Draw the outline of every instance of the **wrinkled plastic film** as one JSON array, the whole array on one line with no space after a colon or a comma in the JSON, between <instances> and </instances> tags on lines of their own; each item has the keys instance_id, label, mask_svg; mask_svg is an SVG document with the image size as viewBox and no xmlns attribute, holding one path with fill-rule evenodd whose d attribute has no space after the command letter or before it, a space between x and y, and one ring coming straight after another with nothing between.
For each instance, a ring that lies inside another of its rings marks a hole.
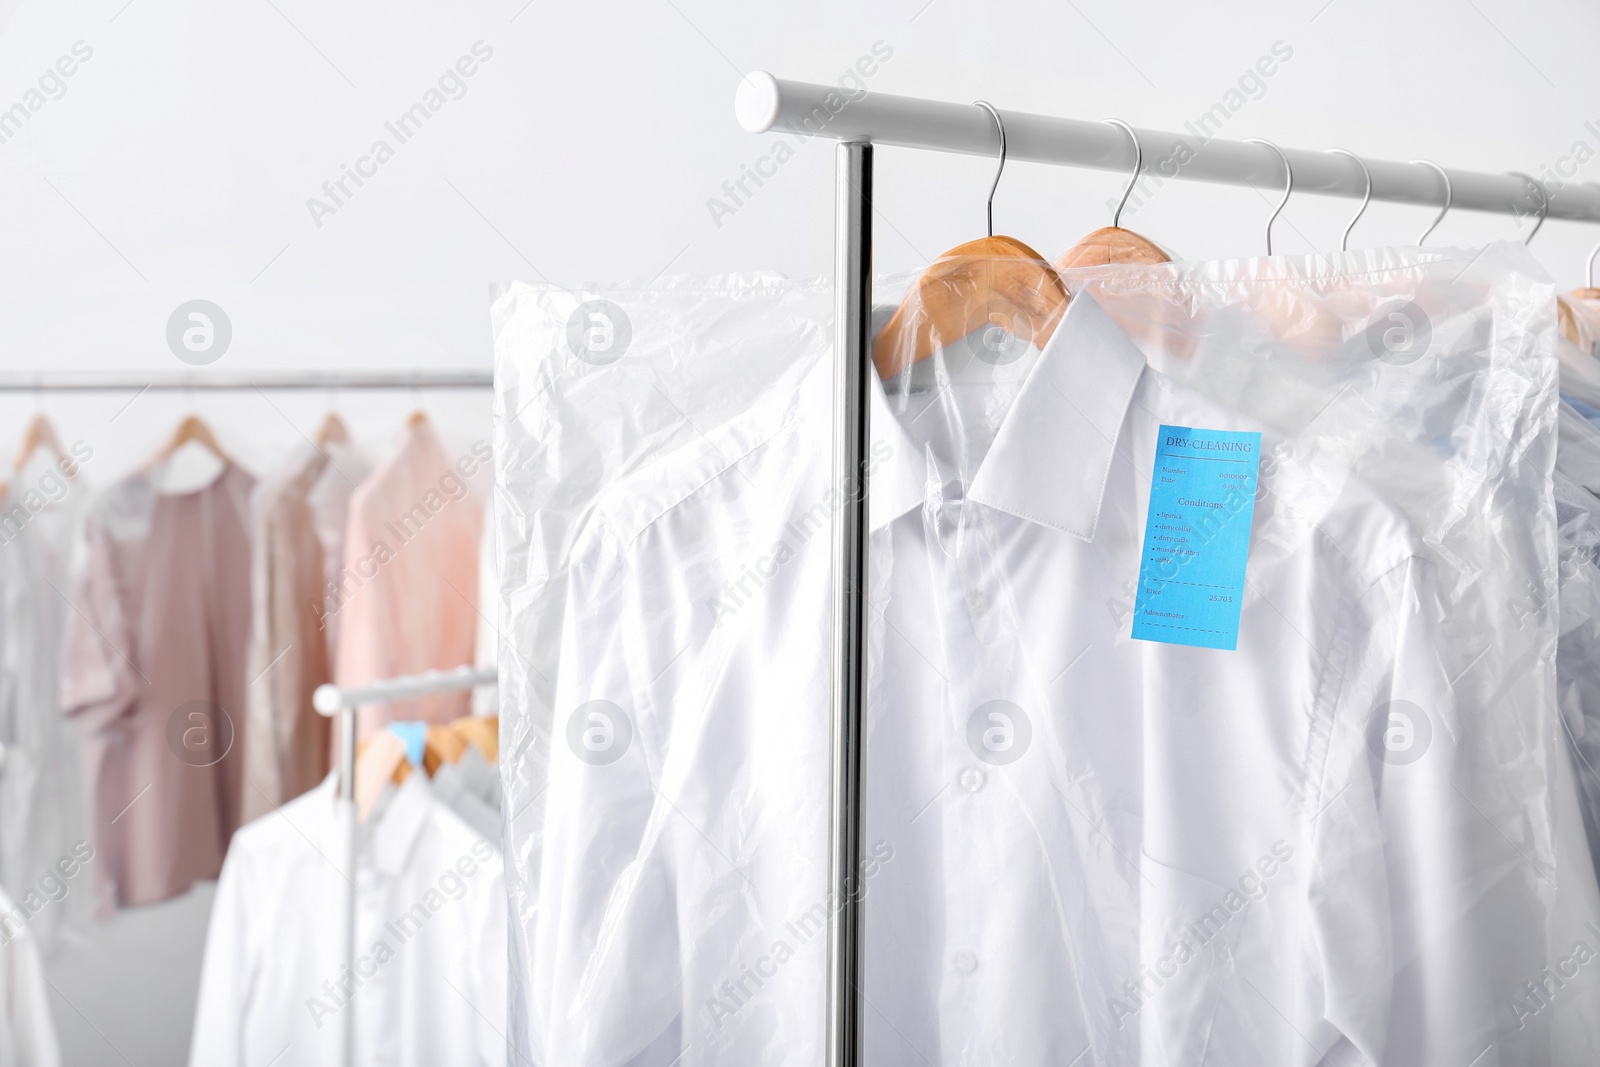
<instances>
[{"instance_id":1,"label":"wrinkled plastic film","mask_svg":"<svg viewBox=\"0 0 1600 1067\"><path fill-rule=\"evenodd\" d=\"M904 367L874 392L865 858L867 1062L1340 1063L1579 1063L1596 1049L1597 980L1574 943L1600 951L1593 856L1592 691L1581 678L1588 619L1571 591L1584 527L1551 495L1558 445L1574 457L1557 408L1554 291L1517 248L1475 253L1387 252L1070 272L1065 314L1045 286L970 322L893 314L915 277L879 280L879 367ZM537 1064L812 1064L820 1058L825 967L828 741L831 302L826 285L732 278L580 293L513 285L497 296L497 484L513 1047ZM1158 430L1181 418L1193 430L1262 436L1235 649L1134 639Z\"/></svg>"},{"instance_id":2,"label":"wrinkled plastic film","mask_svg":"<svg viewBox=\"0 0 1600 1067\"><path fill-rule=\"evenodd\" d=\"M1494 1008L1491 1015L1461 1018L1461 1051L1492 1048L1501 1062L1582 1062L1595 1051L1595 987L1546 989L1545 970L1595 948L1593 881L1567 877L1585 866L1570 776L1558 775L1570 755L1550 711L1555 683L1550 645L1559 623L1550 480L1556 440L1578 462L1569 413L1554 410L1554 292L1521 248L1501 244L1478 254L1394 250L1247 265L1208 264L1076 272L1067 284L1094 294L1140 342L1155 366L1239 410L1250 412L1380 489L1415 525L1438 580L1437 643L1457 718L1455 756L1448 771L1476 909L1440 933L1477 942ZM1568 663L1577 640L1563 639Z\"/></svg>"},{"instance_id":3,"label":"wrinkled plastic film","mask_svg":"<svg viewBox=\"0 0 1600 1067\"><path fill-rule=\"evenodd\" d=\"M826 582L791 603L796 634L764 701L742 693L754 680L719 677L719 665L763 609L740 610L771 580L769 554L796 495L820 495L785 478L769 486L739 483L748 494L691 539L638 545L636 529L753 447L725 429L764 408L783 409L826 363L830 289L767 278L729 279L577 294L515 285L497 298L497 508L505 646L500 658L511 915L512 1045L537 1063L623 1063L642 1050L697 1041L684 1063L762 1062L766 1041L783 1040L803 1059L821 1046L821 938L813 935L781 982L735 1016L710 1019L699 1011L727 981L755 990L738 963L762 932L809 913L826 889ZM793 465L794 480L826 479L827 437L816 431L816 451ZM792 547L807 560L787 573L827 571L826 532ZM757 732L757 722L775 720L790 731Z\"/></svg>"}]
</instances>

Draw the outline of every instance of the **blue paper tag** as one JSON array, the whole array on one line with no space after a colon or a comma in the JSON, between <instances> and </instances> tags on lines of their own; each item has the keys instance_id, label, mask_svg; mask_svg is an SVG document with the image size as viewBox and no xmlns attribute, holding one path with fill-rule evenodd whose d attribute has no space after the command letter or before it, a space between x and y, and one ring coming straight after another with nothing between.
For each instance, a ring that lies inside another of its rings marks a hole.
<instances>
[{"instance_id":1,"label":"blue paper tag","mask_svg":"<svg viewBox=\"0 0 1600 1067\"><path fill-rule=\"evenodd\" d=\"M424 768L423 760L425 751L428 722L395 721L388 724L388 729L406 744L407 758L416 769L420 770Z\"/></svg>"},{"instance_id":2,"label":"blue paper tag","mask_svg":"<svg viewBox=\"0 0 1600 1067\"><path fill-rule=\"evenodd\" d=\"M1227 650L1236 648L1259 466L1260 434L1162 425L1159 432L1131 637L1135 639Z\"/></svg>"}]
</instances>

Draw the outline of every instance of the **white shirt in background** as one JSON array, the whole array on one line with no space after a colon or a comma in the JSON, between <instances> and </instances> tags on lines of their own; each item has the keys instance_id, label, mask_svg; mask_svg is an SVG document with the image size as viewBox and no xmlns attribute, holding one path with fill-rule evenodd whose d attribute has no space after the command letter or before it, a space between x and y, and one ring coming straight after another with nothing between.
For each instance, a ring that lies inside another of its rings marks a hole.
<instances>
[{"instance_id":1,"label":"white shirt in background","mask_svg":"<svg viewBox=\"0 0 1600 1067\"><path fill-rule=\"evenodd\" d=\"M504 879L499 851L432 797L422 776L413 774L363 830L359 861L354 975L343 971L343 907L348 885L340 871L340 828L335 817L335 778L237 832L218 883L206 947L190 1062L193 1067L263 1067L267 1064L338 1066L343 1012L355 1011L356 1067L485 1067L504 1063L506 945Z\"/></svg>"}]
</instances>

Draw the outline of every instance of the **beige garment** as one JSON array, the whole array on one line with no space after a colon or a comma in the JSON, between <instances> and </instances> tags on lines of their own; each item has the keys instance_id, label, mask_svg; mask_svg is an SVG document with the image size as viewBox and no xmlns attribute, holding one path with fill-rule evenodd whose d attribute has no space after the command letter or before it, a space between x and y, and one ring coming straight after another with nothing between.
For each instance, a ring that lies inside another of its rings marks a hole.
<instances>
[{"instance_id":1,"label":"beige garment","mask_svg":"<svg viewBox=\"0 0 1600 1067\"><path fill-rule=\"evenodd\" d=\"M115 904L144 906L184 893L196 880L216 878L239 815L246 678L244 668L250 616L249 502L256 479L231 463L205 488L182 494L160 493L144 473L123 480L94 502L85 523L86 565L79 581L64 647L60 701L78 725L102 914Z\"/></svg>"},{"instance_id":2,"label":"beige garment","mask_svg":"<svg viewBox=\"0 0 1600 1067\"><path fill-rule=\"evenodd\" d=\"M356 487L366 480L372 472L372 464L363 452L352 443L329 442L319 448L328 461L307 492L306 497L315 529L324 553L323 629L329 651L330 669L338 646L339 613L334 610L339 573L344 563L344 548L350 501Z\"/></svg>"},{"instance_id":3,"label":"beige garment","mask_svg":"<svg viewBox=\"0 0 1600 1067\"><path fill-rule=\"evenodd\" d=\"M352 496L346 539L345 565L339 576L335 606L342 619L335 674L339 686L348 687L431 669L455 668L473 662L477 626L478 552L483 509L467 481L489 458L485 444L451 461L431 424L423 419L407 426L402 444ZM439 693L359 710L358 736L365 737L392 719L446 722L469 712L470 693Z\"/></svg>"},{"instance_id":4,"label":"beige garment","mask_svg":"<svg viewBox=\"0 0 1600 1067\"><path fill-rule=\"evenodd\" d=\"M311 692L332 677L327 635L323 627L324 550L308 500L308 492L329 466L318 451L308 450L257 490L252 517L252 618L247 670L244 791L241 799L244 821L249 822L317 785L328 772L330 756L330 722L312 708Z\"/></svg>"}]
</instances>

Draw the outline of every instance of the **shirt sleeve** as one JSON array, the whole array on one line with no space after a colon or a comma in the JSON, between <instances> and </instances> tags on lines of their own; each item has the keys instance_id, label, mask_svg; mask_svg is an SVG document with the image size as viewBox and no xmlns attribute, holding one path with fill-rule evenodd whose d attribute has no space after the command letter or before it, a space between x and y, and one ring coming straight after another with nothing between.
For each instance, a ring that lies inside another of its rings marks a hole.
<instances>
[{"instance_id":1,"label":"shirt sleeve","mask_svg":"<svg viewBox=\"0 0 1600 1067\"><path fill-rule=\"evenodd\" d=\"M538 928L533 947L534 1025L544 1028L545 1055L552 1064L573 1057L580 1048L600 1060L624 1062L667 1026L680 1009L682 991L679 928L670 873L675 815L658 788L664 736L670 734L672 697L697 655L674 656L678 649L704 646L705 632L689 634L691 612L671 582L655 581L654 554L626 550L610 532L597 532L572 567L549 761L539 882Z\"/></svg>"},{"instance_id":2,"label":"shirt sleeve","mask_svg":"<svg viewBox=\"0 0 1600 1067\"><path fill-rule=\"evenodd\" d=\"M128 657L134 654L134 629L118 593L110 533L101 525L91 520L84 529L86 557L72 600L74 610L69 615L63 647L59 701L64 712L78 720L84 729L99 729L127 713L135 704L137 678Z\"/></svg>"},{"instance_id":3,"label":"shirt sleeve","mask_svg":"<svg viewBox=\"0 0 1600 1067\"><path fill-rule=\"evenodd\" d=\"M1505 846L1486 813L1497 805L1481 796L1474 800L1472 775L1461 773L1462 719L1441 646L1441 614L1432 564L1414 555L1385 574L1365 594L1341 674L1341 696L1324 786L1324 808L1315 819L1318 869L1312 885L1313 927L1323 962L1326 1017L1371 1063L1471 1062L1494 1038L1493 962L1486 955L1488 933L1499 922L1493 880L1509 873L1503 863Z\"/></svg>"}]
</instances>

